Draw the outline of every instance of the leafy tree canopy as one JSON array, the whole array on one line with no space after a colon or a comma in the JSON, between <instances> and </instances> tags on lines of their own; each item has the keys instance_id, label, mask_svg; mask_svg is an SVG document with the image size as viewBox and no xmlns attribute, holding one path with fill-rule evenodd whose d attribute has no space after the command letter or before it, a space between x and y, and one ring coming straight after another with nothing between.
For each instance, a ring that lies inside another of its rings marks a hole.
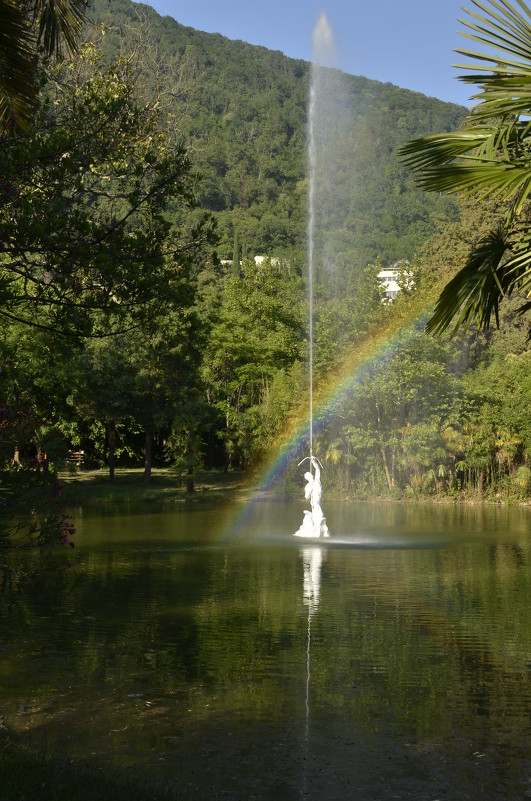
<instances>
[{"instance_id":1,"label":"leafy tree canopy","mask_svg":"<svg viewBox=\"0 0 531 801\"><path fill-rule=\"evenodd\" d=\"M214 242L213 223L205 216L194 218L196 176L184 145L169 144L152 107L138 105L125 61L104 67L95 45L86 45L78 57L55 70L31 136L7 139L0 154L0 239L0 316L64 334L94 335L120 329L142 319L178 302L180 293L188 291L190 269L206 244Z\"/></svg>"}]
</instances>

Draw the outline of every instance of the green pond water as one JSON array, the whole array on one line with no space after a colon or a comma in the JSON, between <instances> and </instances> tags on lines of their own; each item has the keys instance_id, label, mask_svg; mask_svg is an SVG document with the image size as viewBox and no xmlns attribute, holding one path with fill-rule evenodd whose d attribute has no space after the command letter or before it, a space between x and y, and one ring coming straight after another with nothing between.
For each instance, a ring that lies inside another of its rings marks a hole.
<instances>
[{"instance_id":1,"label":"green pond water","mask_svg":"<svg viewBox=\"0 0 531 801\"><path fill-rule=\"evenodd\" d=\"M322 502L332 537L318 543L292 537L302 521L302 504L265 500L239 505L174 504L163 509L128 507L72 510L75 526L74 579L44 598L30 595L2 608L0 623L0 716L8 728L23 734L37 749L43 744L75 758L88 757L157 779L171 780L185 799L305 799L416 800L523 799L531 796L531 510L517 509L326 503Z\"/></svg>"}]
</instances>

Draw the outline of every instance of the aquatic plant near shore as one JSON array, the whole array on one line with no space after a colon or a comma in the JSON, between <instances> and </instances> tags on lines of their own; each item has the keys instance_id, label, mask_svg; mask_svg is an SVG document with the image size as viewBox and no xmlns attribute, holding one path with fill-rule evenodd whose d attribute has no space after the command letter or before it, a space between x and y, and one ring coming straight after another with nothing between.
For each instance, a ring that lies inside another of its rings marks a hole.
<instances>
[{"instance_id":1,"label":"aquatic plant near shore","mask_svg":"<svg viewBox=\"0 0 531 801\"><path fill-rule=\"evenodd\" d=\"M72 563L58 556L56 550L59 545L71 548L75 547L73 539L76 529L61 507L63 486L55 473L43 471L36 474L32 471L13 470L3 473L0 485L3 491L0 500L1 507L4 514L0 524L0 553L4 558L0 565L0 573L29 579L44 570L61 573L72 567ZM25 510L29 509L29 513L20 514L21 507Z\"/></svg>"}]
</instances>

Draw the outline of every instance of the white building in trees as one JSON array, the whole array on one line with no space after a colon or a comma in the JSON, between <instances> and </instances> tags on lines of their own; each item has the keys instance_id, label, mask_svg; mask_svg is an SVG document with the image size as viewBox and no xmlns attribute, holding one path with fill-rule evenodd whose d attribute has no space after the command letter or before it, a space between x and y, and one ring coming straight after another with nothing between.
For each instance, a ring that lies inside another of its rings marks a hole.
<instances>
[{"instance_id":1,"label":"white building in trees","mask_svg":"<svg viewBox=\"0 0 531 801\"><path fill-rule=\"evenodd\" d=\"M405 260L399 260L389 267L381 269L377 276L382 297L382 302L390 302L396 298L401 289L412 289L414 285L409 261Z\"/></svg>"}]
</instances>

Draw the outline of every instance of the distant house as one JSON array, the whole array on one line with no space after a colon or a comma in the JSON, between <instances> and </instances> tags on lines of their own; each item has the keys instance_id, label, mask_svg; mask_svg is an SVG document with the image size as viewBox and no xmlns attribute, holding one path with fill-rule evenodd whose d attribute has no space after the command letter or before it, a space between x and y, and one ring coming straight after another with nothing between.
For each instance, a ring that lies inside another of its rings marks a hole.
<instances>
[{"instance_id":1,"label":"distant house","mask_svg":"<svg viewBox=\"0 0 531 801\"><path fill-rule=\"evenodd\" d=\"M272 266L280 266L280 259L273 257L270 258L264 255L254 255L254 262L256 266L262 265L268 258Z\"/></svg>"},{"instance_id":2,"label":"distant house","mask_svg":"<svg viewBox=\"0 0 531 801\"><path fill-rule=\"evenodd\" d=\"M409 289L414 286L411 272L409 269L409 261L405 260L399 260L389 267L381 270L377 275L377 279L379 283L379 287L382 297L382 302L386 303L390 302L396 298L402 287Z\"/></svg>"},{"instance_id":3,"label":"distant house","mask_svg":"<svg viewBox=\"0 0 531 801\"><path fill-rule=\"evenodd\" d=\"M279 258L273 257L270 258L264 255L255 255L253 259L256 266L260 266L267 260L269 260L272 266L280 266L281 262ZM232 259L220 259L220 265L228 267L232 265L233 261ZM240 266L242 263L240 259Z\"/></svg>"}]
</instances>

